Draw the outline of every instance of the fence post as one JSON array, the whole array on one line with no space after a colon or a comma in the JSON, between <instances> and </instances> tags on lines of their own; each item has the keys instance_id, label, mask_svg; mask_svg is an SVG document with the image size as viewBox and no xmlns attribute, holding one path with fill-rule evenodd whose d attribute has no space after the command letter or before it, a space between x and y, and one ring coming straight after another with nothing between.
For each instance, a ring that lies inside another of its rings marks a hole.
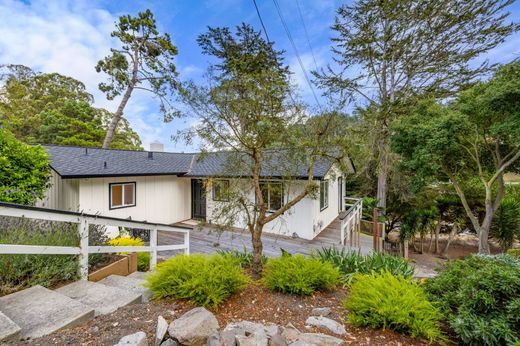
<instances>
[{"instance_id":1,"label":"fence post","mask_svg":"<svg viewBox=\"0 0 520 346\"><path fill-rule=\"evenodd\" d=\"M157 263L157 229L156 227L150 230L150 245L151 249L150 264L150 270L153 270Z\"/></svg>"},{"instance_id":2,"label":"fence post","mask_svg":"<svg viewBox=\"0 0 520 346\"><path fill-rule=\"evenodd\" d=\"M340 235L341 245L344 246L344 235L345 237L344 230L344 219L341 220L340 230L341 234Z\"/></svg>"},{"instance_id":3,"label":"fence post","mask_svg":"<svg viewBox=\"0 0 520 346\"><path fill-rule=\"evenodd\" d=\"M88 280L88 261L89 247L89 226L88 222L86 218L80 217L80 221L78 225L78 231L80 238L80 245L79 268L79 273L81 280Z\"/></svg>"},{"instance_id":4,"label":"fence post","mask_svg":"<svg viewBox=\"0 0 520 346\"><path fill-rule=\"evenodd\" d=\"M184 253L185 255L189 255L190 254L189 241L189 232L185 232L184 235L184 247L185 245Z\"/></svg>"}]
</instances>

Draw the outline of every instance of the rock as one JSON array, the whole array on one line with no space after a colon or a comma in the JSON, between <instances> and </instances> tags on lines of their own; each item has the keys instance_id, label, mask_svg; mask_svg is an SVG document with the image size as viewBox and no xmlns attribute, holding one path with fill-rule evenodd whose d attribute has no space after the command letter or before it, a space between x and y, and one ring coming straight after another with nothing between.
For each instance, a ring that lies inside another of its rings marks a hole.
<instances>
[{"instance_id":1,"label":"rock","mask_svg":"<svg viewBox=\"0 0 520 346\"><path fill-rule=\"evenodd\" d=\"M302 341L296 341L292 343L288 346L317 346L319 345L309 343Z\"/></svg>"},{"instance_id":2,"label":"rock","mask_svg":"<svg viewBox=\"0 0 520 346\"><path fill-rule=\"evenodd\" d=\"M344 345L344 341L335 337L329 336L324 334L312 333L302 333L297 330L292 324L288 324L283 330L282 336L285 337L289 345L292 345L293 343L299 341L304 343L302 344L296 344L302 346L306 344L311 344L322 346L337 346Z\"/></svg>"},{"instance_id":3,"label":"rock","mask_svg":"<svg viewBox=\"0 0 520 346\"><path fill-rule=\"evenodd\" d=\"M236 336L239 335L245 336L245 332L242 330L237 329L235 330L225 330L220 333L221 339L224 346L235 346L236 344ZM244 334L239 334L242 332Z\"/></svg>"},{"instance_id":4,"label":"rock","mask_svg":"<svg viewBox=\"0 0 520 346\"><path fill-rule=\"evenodd\" d=\"M181 346L178 342L172 339L168 339L164 341L159 345L162 346Z\"/></svg>"},{"instance_id":5,"label":"rock","mask_svg":"<svg viewBox=\"0 0 520 346\"><path fill-rule=\"evenodd\" d=\"M269 340L269 346L287 346L287 342L285 338L280 334L276 334L272 336L271 336Z\"/></svg>"},{"instance_id":6,"label":"rock","mask_svg":"<svg viewBox=\"0 0 520 346\"><path fill-rule=\"evenodd\" d=\"M161 345L161 344L164 339L168 329L168 324L166 320L161 316L158 317L156 331L155 346L157 346Z\"/></svg>"},{"instance_id":7,"label":"rock","mask_svg":"<svg viewBox=\"0 0 520 346\"><path fill-rule=\"evenodd\" d=\"M221 339L220 333L216 332L208 337L206 346L222 346L223 344L222 340Z\"/></svg>"},{"instance_id":8,"label":"rock","mask_svg":"<svg viewBox=\"0 0 520 346\"><path fill-rule=\"evenodd\" d=\"M341 335L345 335L346 331L343 325L334 320L321 316L311 316L306 320L306 324L308 325L325 328L336 334Z\"/></svg>"},{"instance_id":9,"label":"rock","mask_svg":"<svg viewBox=\"0 0 520 346\"><path fill-rule=\"evenodd\" d=\"M331 309L327 307L322 307L324 308L317 307L319 308L313 308L311 313L312 313L313 316L327 316L330 314L331 310Z\"/></svg>"},{"instance_id":10,"label":"rock","mask_svg":"<svg viewBox=\"0 0 520 346\"><path fill-rule=\"evenodd\" d=\"M202 346L206 344L209 336L217 332L219 327L218 322L214 315L203 307L198 307L187 312L170 324L168 328L168 332L171 337L177 340L180 344L188 346Z\"/></svg>"},{"instance_id":11,"label":"rock","mask_svg":"<svg viewBox=\"0 0 520 346\"><path fill-rule=\"evenodd\" d=\"M269 337L271 337L276 334L280 334L280 328L278 325L271 323L267 325L264 325L260 323L248 321L241 321L239 322L234 322L230 323L225 327L224 331L238 331L235 335L244 335L248 336L255 333L255 332L262 331Z\"/></svg>"},{"instance_id":12,"label":"rock","mask_svg":"<svg viewBox=\"0 0 520 346\"><path fill-rule=\"evenodd\" d=\"M268 338L266 333L262 330L258 330L258 331L248 336L237 335L236 340L237 346L268 346Z\"/></svg>"},{"instance_id":13,"label":"rock","mask_svg":"<svg viewBox=\"0 0 520 346\"><path fill-rule=\"evenodd\" d=\"M139 332L125 336L119 340L119 342L114 346L144 346L148 345L146 335L144 332Z\"/></svg>"}]
</instances>

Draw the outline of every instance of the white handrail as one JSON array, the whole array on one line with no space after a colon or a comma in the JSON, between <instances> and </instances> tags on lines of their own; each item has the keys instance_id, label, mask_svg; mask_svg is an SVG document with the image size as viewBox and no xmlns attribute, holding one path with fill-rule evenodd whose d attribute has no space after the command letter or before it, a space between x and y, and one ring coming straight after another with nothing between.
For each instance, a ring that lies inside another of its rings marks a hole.
<instances>
[{"instance_id":1,"label":"white handrail","mask_svg":"<svg viewBox=\"0 0 520 346\"><path fill-rule=\"evenodd\" d=\"M0 254L41 254L64 255L79 255L79 267L81 280L88 280L88 255L94 253L139 252L150 252L150 269L157 265L157 251L184 250L184 254L189 254L189 237L190 229L143 221L137 221L87 214L19 205L10 203L0 202L0 216L5 216L49 221L74 223L78 224L78 232L80 236L80 242L79 247L59 246L7 244L0 244ZM148 246L89 246L89 224L133 228L150 230L150 241ZM182 233L184 237L183 244L167 245L157 245L157 234L158 230L162 231Z\"/></svg>"},{"instance_id":2,"label":"white handrail","mask_svg":"<svg viewBox=\"0 0 520 346\"><path fill-rule=\"evenodd\" d=\"M345 202L350 201L355 202L352 204L347 204L346 202L346 207L349 207L344 214L340 215L341 223L340 229L341 233L340 237L341 245L345 246L344 245L348 242L351 247L355 246L360 247L360 224L362 216L362 199L358 198L345 197Z\"/></svg>"}]
</instances>

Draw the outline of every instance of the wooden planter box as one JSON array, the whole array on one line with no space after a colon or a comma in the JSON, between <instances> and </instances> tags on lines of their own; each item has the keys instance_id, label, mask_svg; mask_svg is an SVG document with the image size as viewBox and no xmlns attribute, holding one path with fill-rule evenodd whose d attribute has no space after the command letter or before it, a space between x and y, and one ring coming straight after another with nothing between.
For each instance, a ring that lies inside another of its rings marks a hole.
<instances>
[{"instance_id":1,"label":"wooden planter box","mask_svg":"<svg viewBox=\"0 0 520 346\"><path fill-rule=\"evenodd\" d=\"M137 253L132 253L127 255L120 255L120 259L104 267L93 272L88 275L88 280L96 282L101 280L111 275L117 275L126 276L136 271L137 271Z\"/></svg>"}]
</instances>

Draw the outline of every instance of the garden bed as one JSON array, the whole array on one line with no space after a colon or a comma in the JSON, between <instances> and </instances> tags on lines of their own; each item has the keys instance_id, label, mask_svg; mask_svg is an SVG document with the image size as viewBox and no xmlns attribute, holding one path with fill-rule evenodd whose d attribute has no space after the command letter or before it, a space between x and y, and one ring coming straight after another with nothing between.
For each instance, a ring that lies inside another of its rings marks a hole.
<instances>
[{"instance_id":1,"label":"garden bed","mask_svg":"<svg viewBox=\"0 0 520 346\"><path fill-rule=\"evenodd\" d=\"M308 329L305 325L305 321L311 314L312 307L330 307L332 311L329 317L338 321L344 321L344 311L341 307L341 300L345 297L346 291L340 288L330 292L319 292L307 297L303 297L273 292L263 287L257 282L253 282L245 289L234 295L220 306L217 310L211 309L215 314L221 327L232 321L249 320L264 323L272 322L281 325L291 323L301 331L310 332L317 332L335 336L329 330L312 327ZM57 332L41 338L17 343L28 345L55 345L70 344L109 345L116 344L122 336L144 330L148 337L149 344L153 344L157 318L160 314L169 322L194 307L189 301L166 300L154 301L147 304L140 304L124 307L109 315L100 316L80 326ZM347 344L356 345L428 345L426 342L387 330L377 330L366 328L358 328L345 324L347 335L343 337Z\"/></svg>"}]
</instances>

